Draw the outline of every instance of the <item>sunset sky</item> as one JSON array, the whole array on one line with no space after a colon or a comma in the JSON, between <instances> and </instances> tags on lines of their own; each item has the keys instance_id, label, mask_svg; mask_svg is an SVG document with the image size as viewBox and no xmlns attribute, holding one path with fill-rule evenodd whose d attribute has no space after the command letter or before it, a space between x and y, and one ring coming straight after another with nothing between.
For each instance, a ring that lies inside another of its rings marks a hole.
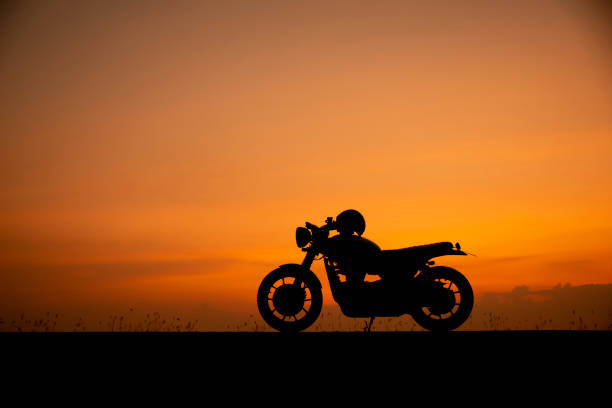
<instances>
[{"instance_id":1,"label":"sunset sky","mask_svg":"<svg viewBox=\"0 0 612 408\"><path fill-rule=\"evenodd\" d=\"M465 250L478 256L440 258L436 262L461 269L478 293L510 290L522 284L539 290L567 283L574 285L612 283L612 37L610 9L590 1L513 1L31 1L2 2L0 19L0 315L53 312L102 315L132 308L188 315L205 321L210 314L256 313L255 296L260 280L277 265L302 260L294 239L294 228L308 221L319 224L349 207L363 212L367 222L365 236L387 249L444 241L459 241ZM325 304L333 304L324 280ZM221 317L204 327L221 327ZM323 280L322 264L313 269Z\"/></svg>"}]
</instances>

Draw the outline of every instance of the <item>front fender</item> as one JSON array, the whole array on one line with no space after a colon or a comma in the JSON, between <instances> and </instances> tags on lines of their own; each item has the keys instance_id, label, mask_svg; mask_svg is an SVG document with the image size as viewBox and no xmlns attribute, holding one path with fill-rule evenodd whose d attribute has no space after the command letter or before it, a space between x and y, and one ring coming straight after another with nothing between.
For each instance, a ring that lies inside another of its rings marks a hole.
<instances>
[{"instance_id":1,"label":"front fender","mask_svg":"<svg viewBox=\"0 0 612 408\"><path fill-rule=\"evenodd\" d=\"M321 283L317 276L310 270L299 264L283 264L278 267L278 269L285 270L289 270L294 273L302 280L313 280L317 284L319 289L323 288L322 287Z\"/></svg>"}]
</instances>

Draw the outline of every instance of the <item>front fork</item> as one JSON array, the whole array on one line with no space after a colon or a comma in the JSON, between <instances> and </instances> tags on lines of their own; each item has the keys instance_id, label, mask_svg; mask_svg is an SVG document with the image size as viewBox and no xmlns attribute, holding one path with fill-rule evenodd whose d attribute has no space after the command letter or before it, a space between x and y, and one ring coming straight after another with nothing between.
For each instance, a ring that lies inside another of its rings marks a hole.
<instances>
[{"instance_id":1,"label":"front fork","mask_svg":"<svg viewBox=\"0 0 612 408\"><path fill-rule=\"evenodd\" d=\"M311 267L316 255L316 251L315 251L311 248L310 247L307 251L306 255L301 265L304 269L309 270L310 270ZM293 286L299 288L302 286L303 281L297 276L294 281Z\"/></svg>"},{"instance_id":2,"label":"front fork","mask_svg":"<svg viewBox=\"0 0 612 408\"><path fill-rule=\"evenodd\" d=\"M310 270L312 264L314 260L316 255L315 251L309 248L307 251L306 255L302 263L302 267L306 269Z\"/></svg>"}]
</instances>

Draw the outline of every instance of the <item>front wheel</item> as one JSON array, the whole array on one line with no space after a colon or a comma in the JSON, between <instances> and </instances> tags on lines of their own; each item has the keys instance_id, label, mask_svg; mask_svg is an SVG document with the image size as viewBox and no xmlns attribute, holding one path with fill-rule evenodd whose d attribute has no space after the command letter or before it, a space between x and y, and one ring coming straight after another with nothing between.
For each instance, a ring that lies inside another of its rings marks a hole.
<instances>
[{"instance_id":1,"label":"front wheel","mask_svg":"<svg viewBox=\"0 0 612 408\"><path fill-rule=\"evenodd\" d=\"M412 316L417 323L424 328L431 331L447 331L455 329L464 323L468 318L473 308L474 298L472 287L466 278L458 271L452 268L441 266L430 268L433 277L434 286L431 291L431 298L426 300L427 307L419 305L412 313Z\"/></svg>"},{"instance_id":2,"label":"front wheel","mask_svg":"<svg viewBox=\"0 0 612 408\"><path fill-rule=\"evenodd\" d=\"M314 323L322 310L322 294L320 282L312 272L296 268L278 268L267 275L260 284L257 296L257 304L260 313L265 322L275 329L282 332L296 332L304 330Z\"/></svg>"}]
</instances>

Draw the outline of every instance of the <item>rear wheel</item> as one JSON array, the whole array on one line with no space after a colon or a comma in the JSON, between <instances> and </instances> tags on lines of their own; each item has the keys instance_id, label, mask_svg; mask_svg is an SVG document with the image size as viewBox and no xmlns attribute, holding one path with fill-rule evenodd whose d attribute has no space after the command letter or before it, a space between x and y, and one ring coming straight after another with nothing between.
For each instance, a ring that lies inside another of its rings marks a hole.
<instances>
[{"instance_id":1,"label":"rear wheel","mask_svg":"<svg viewBox=\"0 0 612 408\"><path fill-rule=\"evenodd\" d=\"M417 323L424 328L433 331L445 331L452 330L462 325L468 318L473 308L474 298L472 287L466 278L458 271L452 268L442 266L438 266L430 269L434 279L434 287L431 291L431 298L426 301L427 306L419 306L412 312L412 316Z\"/></svg>"},{"instance_id":2,"label":"rear wheel","mask_svg":"<svg viewBox=\"0 0 612 408\"><path fill-rule=\"evenodd\" d=\"M320 282L314 274L309 271L305 274L303 270L296 268L278 268L267 275L260 285L257 297L257 304L260 313L265 322L275 329L284 332L296 332L304 330L314 323L321 311L322 305L322 294Z\"/></svg>"}]
</instances>

